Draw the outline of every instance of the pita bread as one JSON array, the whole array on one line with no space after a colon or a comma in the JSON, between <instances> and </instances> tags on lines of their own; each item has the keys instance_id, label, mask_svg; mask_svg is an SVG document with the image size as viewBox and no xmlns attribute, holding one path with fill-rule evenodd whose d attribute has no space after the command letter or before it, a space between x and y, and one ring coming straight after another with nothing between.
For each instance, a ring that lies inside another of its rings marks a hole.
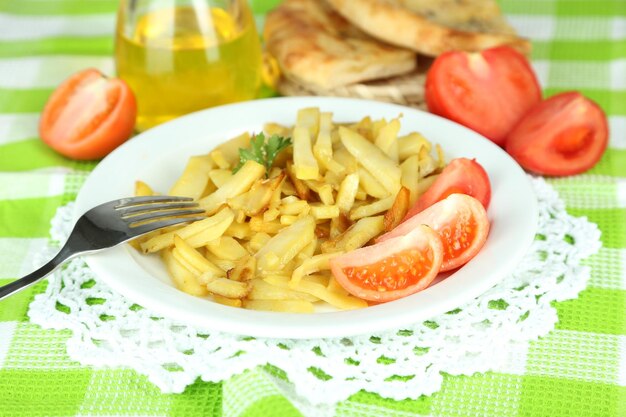
<instances>
[{"instance_id":1,"label":"pita bread","mask_svg":"<svg viewBox=\"0 0 626 417\"><path fill-rule=\"evenodd\" d=\"M424 92L425 72L417 70L411 73L386 79L353 84L330 89L307 88L291 80L284 77L280 79L277 85L277 90L281 95L292 96L326 96L360 98L395 103L425 110L426 106Z\"/></svg>"},{"instance_id":2,"label":"pita bread","mask_svg":"<svg viewBox=\"0 0 626 417\"><path fill-rule=\"evenodd\" d=\"M264 34L267 49L277 60L282 72L289 78L306 88L330 89L345 85L412 72L416 65L416 56L414 52L381 43L353 26L325 3L317 0L287 0L267 15Z\"/></svg>"},{"instance_id":3,"label":"pita bread","mask_svg":"<svg viewBox=\"0 0 626 417\"><path fill-rule=\"evenodd\" d=\"M397 46L404 47L429 56L436 56L449 50L478 51L495 46L508 45L527 55L529 54L531 46L528 40L518 37L505 20L495 0L327 0L340 14L364 31L381 40Z\"/></svg>"}]
</instances>

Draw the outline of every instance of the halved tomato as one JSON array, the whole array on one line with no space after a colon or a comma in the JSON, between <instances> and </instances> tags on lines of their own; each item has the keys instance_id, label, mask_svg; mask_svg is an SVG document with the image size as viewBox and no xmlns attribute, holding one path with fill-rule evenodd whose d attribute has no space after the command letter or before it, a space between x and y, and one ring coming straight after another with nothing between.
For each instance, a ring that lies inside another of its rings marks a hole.
<instances>
[{"instance_id":1,"label":"halved tomato","mask_svg":"<svg viewBox=\"0 0 626 417\"><path fill-rule=\"evenodd\" d=\"M136 100L131 90L125 82L119 79L107 78L96 69L88 69L75 74L61 84L49 98L42 113L39 126L39 132L43 141L56 151L70 158L85 160L102 158L130 137L134 128L136 112Z\"/></svg>"},{"instance_id":2,"label":"halved tomato","mask_svg":"<svg viewBox=\"0 0 626 417\"><path fill-rule=\"evenodd\" d=\"M502 146L507 135L526 112L541 100L541 90L536 77L526 58L508 45L484 50L479 53L470 53L458 51L447 52L437 57L427 74L425 89L427 105L430 111L466 126L482 134L497 144Z\"/></svg>"},{"instance_id":3,"label":"halved tomato","mask_svg":"<svg viewBox=\"0 0 626 417\"><path fill-rule=\"evenodd\" d=\"M358 249L332 259L330 263L332 272L337 281L342 287L355 296L369 301L384 302L401 298L422 290L430 284L439 272L443 256L443 248L439 236L429 227L422 225L419 225L404 235L395 237L380 243Z\"/></svg>"},{"instance_id":4,"label":"halved tomato","mask_svg":"<svg viewBox=\"0 0 626 417\"><path fill-rule=\"evenodd\" d=\"M577 92L567 92L553 96L539 104L526 115L513 130L508 137L505 150L524 168L539 174L557 176L579 174L589 169L597 163L608 145L608 126L606 116L597 104Z\"/></svg>"},{"instance_id":5,"label":"halved tomato","mask_svg":"<svg viewBox=\"0 0 626 417\"><path fill-rule=\"evenodd\" d=\"M435 203L442 200L455 193L466 194L478 199L486 209L489 204L491 196L491 188L489 178L483 167L473 159L461 158L455 158L444 169L436 180L418 200L405 216L405 220L429 207Z\"/></svg>"},{"instance_id":6,"label":"halved tomato","mask_svg":"<svg viewBox=\"0 0 626 417\"><path fill-rule=\"evenodd\" d=\"M421 225L427 225L437 232L443 242L443 259L441 267L442 272L457 268L465 264L478 253L486 241L490 227L486 212L481 202L473 197L463 194L452 194L445 199L436 203L428 208L405 221L390 232L379 237L377 241L383 243L411 232Z\"/></svg>"}]
</instances>

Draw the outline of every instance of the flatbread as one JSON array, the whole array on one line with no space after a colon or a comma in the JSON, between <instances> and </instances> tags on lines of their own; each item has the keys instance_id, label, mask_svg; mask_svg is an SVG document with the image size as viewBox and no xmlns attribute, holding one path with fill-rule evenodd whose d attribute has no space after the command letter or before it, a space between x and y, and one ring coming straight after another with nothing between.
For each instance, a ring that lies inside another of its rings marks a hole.
<instances>
[{"instance_id":1,"label":"flatbread","mask_svg":"<svg viewBox=\"0 0 626 417\"><path fill-rule=\"evenodd\" d=\"M530 42L515 35L514 29L506 22L495 0L325 0L343 16L356 26L371 35L385 42L413 50L424 55L435 56L450 50L459 50L473 52L500 45L508 45L527 55L530 53Z\"/></svg>"},{"instance_id":2,"label":"flatbread","mask_svg":"<svg viewBox=\"0 0 626 417\"><path fill-rule=\"evenodd\" d=\"M326 96L360 98L394 103L425 110L426 106L424 93L425 71L419 69L407 74L390 78L371 81L342 86L331 89L307 88L290 79L284 77L279 80L276 88L281 95L290 96Z\"/></svg>"},{"instance_id":3,"label":"flatbread","mask_svg":"<svg viewBox=\"0 0 626 417\"><path fill-rule=\"evenodd\" d=\"M355 83L409 73L414 70L416 63L416 53L379 42L352 25L321 0L286 0L267 15L264 31L264 36L267 49L277 60L282 72L288 77L303 86L321 89L330 89Z\"/></svg>"}]
</instances>

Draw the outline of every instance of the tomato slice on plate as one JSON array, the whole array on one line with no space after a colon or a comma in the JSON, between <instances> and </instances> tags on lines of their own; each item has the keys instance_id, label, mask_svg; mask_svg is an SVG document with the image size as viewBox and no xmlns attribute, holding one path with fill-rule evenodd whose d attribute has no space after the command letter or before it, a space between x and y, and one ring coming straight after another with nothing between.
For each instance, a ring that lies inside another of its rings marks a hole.
<instances>
[{"instance_id":1,"label":"tomato slice on plate","mask_svg":"<svg viewBox=\"0 0 626 417\"><path fill-rule=\"evenodd\" d=\"M404 297L424 289L431 283L439 272L442 260L443 248L439 236L430 227L419 225L406 234L369 246L361 248L339 256L330 261L332 273L339 284L350 293L362 299L378 302L386 302Z\"/></svg>"},{"instance_id":2,"label":"tomato slice on plate","mask_svg":"<svg viewBox=\"0 0 626 417\"><path fill-rule=\"evenodd\" d=\"M102 158L130 137L134 128L136 112L136 103L134 95L126 83L120 79L108 78L95 69L88 69L75 74L61 84L53 93L46 104L40 119L39 132L42 140L59 153L71 158L85 160Z\"/></svg>"},{"instance_id":3,"label":"tomato slice on plate","mask_svg":"<svg viewBox=\"0 0 626 417\"><path fill-rule=\"evenodd\" d=\"M554 96L544 101L531 110L512 131L507 139L506 150L522 167L539 174L557 176L578 174L588 170L597 163L608 145L608 126L606 116L598 105L577 92L566 92Z\"/></svg>"},{"instance_id":4,"label":"tomato slice on plate","mask_svg":"<svg viewBox=\"0 0 626 417\"><path fill-rule=\"evenodd\" d=\"M465 264L478 253L486 241L490 227L486 212L481 202L473 197L463 194L452 194L445 199L436 203L405 221L391 231L379 237L377 241L383 243L388 240L410 233L421 225L427 225L437 232L443 242L443 259L441 267L442 272L457 268Z\"/></svg>"},{"instance_id":5,"label":"tomato slice on plate","mask_svg":"<svg viewBox=\"0 0 626 417\"><path fill-rule=\"evenodd\" d=\"M484 50L479 53L470 53L458 51L447 52L437 57L427 74L426 85L426 102L431 112L455 121L480 133L499 145L503 145L507 135L526 112L541 100L541 90L536 77L526 58L511 47L503 46Z\"/></svg>"},{"instance_id":6,"label":"tomato slice on plate","mask_svg":"<svg viewBox=\"0 0 626 417\"><path fill-rule=\"evenodd\" d=\"M462 158L455 158L444 169L436 180L418 200L405 216L405 220L413 216L436 203L455 193L466 194L478 199L486 209L488 207L491 197L491 188L489 178L485 170L479 163L472 159Z\"/></svg>"}]
</instances>

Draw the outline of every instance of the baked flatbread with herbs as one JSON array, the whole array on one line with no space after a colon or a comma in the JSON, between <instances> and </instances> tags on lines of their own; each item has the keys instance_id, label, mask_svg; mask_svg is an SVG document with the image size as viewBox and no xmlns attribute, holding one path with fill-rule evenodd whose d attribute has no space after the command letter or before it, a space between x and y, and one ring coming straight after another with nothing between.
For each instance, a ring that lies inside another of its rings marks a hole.
<instances>
[{"instance_id":1,"label":"baked flatbread with herbs","mask_svg":"<svg viewBox=\"0 0 626 417\"><path fill-rule=\"evenodd\" d=\"M517 36L514 30L506 21L495 0L326 0L335 10L360 29L385 42L412 50L425 55L435 56L450 50L459 50L471 52L502 45L508 45L527 55L530 53L530 42Z\"/></svg>"},{"instance_id":2,"label":"baked flatbread with herbs","mask_svg":"<svg viewBox=\"0 0 626 417\"><path fill-rule=\"evenodd\" d=\"M264 30L264 34L267 50L277 60L283 74L288 78L305 88L330 89L351 84L409 73L416 68L416 54L411 51L382 43L371 37L352 25L323 1L317 0L286 0L267 15Z\"/></svg>"}]
</instances>

